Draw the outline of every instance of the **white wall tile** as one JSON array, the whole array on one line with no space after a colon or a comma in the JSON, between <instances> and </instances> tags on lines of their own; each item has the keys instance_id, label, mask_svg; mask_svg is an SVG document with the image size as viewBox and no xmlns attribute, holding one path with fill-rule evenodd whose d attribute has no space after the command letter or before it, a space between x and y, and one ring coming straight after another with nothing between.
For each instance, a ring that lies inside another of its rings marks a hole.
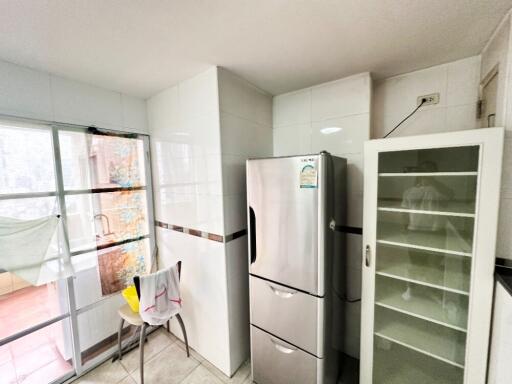
<instances>
[{"instance_id":1,"label":"white wall tile","mask_svg":"<svg viewBox=\"0 0 512 384\"><path fill-rule=\"evenodd\" d=\"M178 132L174 133L181 138L182 142L186 142L191 150L192 156L202 156L215 154L220 155L221 153L221 146L220 142L221 138L220 134L219 121L215 113L209 113L185 120L181 120L179 125Z\"/></svg>"},{"instance_id":2,"label":"white wall tile","mask_svg":"<svg viewBox=\"0 0 512 384\"><path fill-rule=\"evenodd\" d=\"M272 99L270 95L254 86L245 80L220 67L218 71L219 79L219 101L221 110L257 123L268 126L272 126Z\"/></svg>"},{"instance_id":3,"label":"white wall tile","mask_svg":"<svg viewBox=\"0 0 512 384\"><path fill-rule=\"evenodd\" d=\"M229 376L230 372L229 334L228 329L227 284L225 250L224 244L168 230L157 228L157 234L159 250L159 266L163 268L170 267L178 261L182 260L182 272L180 285L183 302L183 308L181 314L186 327L190 346ZM177 322L173 321L171 327L174 334L181 338L182 334Z\"/></svg>"},{"instance_id":4,"label":"white wall tile","mask_svg":"<svg viewBox=\"0 0 512 384\"><path fill-rule=\"evenodd\" d=\"M9 83L10 78L9 73L11 64L0 60L0 110L5 111L9 111L9 93L10 81ZM49 89L48 92L49 95Z\"/></svg>"},{"instance_id":5,"label":"white wall tile","mask_svg":"<svg viewBox=\"0 0 512 384\"><path fill-rule=\"evenodd\" d=\"M352 301L361 299L361 289L362 273L361 268L353 268L349 267L346 271L347 275L347 288L346 295L348 300Z\"/></svg>"},{"instance_id":6,"label":"white wall tile","mask_svg":"<svg viewBox=\"0 0 512 384\"><path fill-rule=\"evenodd\" d=\"M475 56L453 62L447 64L447 78L446 101L446 105L449 106L467 104L475 104L478 100L478 95L480 79L480 56Z\"/></svg>"},{"instance_id":7,"label":"white wall tile","mask_svg":"<svg viewBox=\"0 0 512 384\"><path fill-rule=\"evenodd\" d=\"M106 90L52 75L51 78L51 87L55 120L61 122L68 122L85 125L94 125L107 128L116 127L121 127L123 124L123 116L121 98L121 94L116 92Z\"/></svg>"},{"instance_id":8,"label":"white wall tile","mask_svg":"<svg viewBox=\"0 0 512 384\"><path fill-rule=\"evenodd\" d=\"M507 89L510 77L507 72L507 68L509 61L509 42L511 29L510 14L492 39L488 44L485 50L481 54L481 74L480 79L482 80L497 66L499 71L498 78L497 97L496 126L506 126L510 130L510 124L506 121L507 107L507 99L509 99Z\"/></svg>"},{"instance_id":9,"label":"white wall tile","mask_svg":"<svg viewBox=\"0 0 512 384\"><path fill-rule=\"evenodd\" d=\"M228 283L228 301L230 346L231 352L230 367L232 374L243 363L249 358L250 345L249 312L249 293L248 270L248 255L247 236L244 236L226 243L227 285Z\"/></svg>"},{"instance_id":10,"label":"white wall tile","mask_svg":"<svg viewBox=\"0 0 512 384\"><path fill-rule=\"evenodd\" d=\"M510 295L500 283L496 283L494 307L493 312L493 318L489 364L488 384L507 384L512 382L512 372L510 369L510 356L512 356L512 298Z\"/></svg>"},{"instance_id":11,"label":"white wall tile","mask_svg":"<svg viewBox=\"0 0 512 384\"><path fill-rule=\"evenodd\" d=\"M307 89L299 91L276 96L273 99L273 124L274 128L284 126L308 123L309 124L311 120L311 89L307 87Z\"/></svg>"},{"instance_id":12,"label":"white wall tile","mask_svg":"<svg viewBox=\"0 0 512 384\"><path fill-rule=\"evenodd\" d=\"M500 202L498 225L497 239L496 248L496 257L501 258L512 259L512 239L510 235L510 228L512 228L512 198L501 197Z\"/></svg>"},{"instance_id":13,"label":"white wall tile","mask_svg":"<svg viewBox=\"0 0 512 384\"><path fill-rule=\"evenodd\" d=\"M0 110L7 114L31 118L53 121L52 102L50 88L50 76L46 73L9 63L0 61Z\"/></svg>"},{"instance_id":14,"label":"white wall tile","mask_svg":"<svg viewBox=\"0 0 512 384\"><path fill-rule=\"evenodd\" d=\"M363 154L339 154L339 156L347 159L347 179L348 186L347 191L349 195L356 195L363 196L364 173Z\"/></svg>"},{"instance_id":15,"label":"white wall tile","mask_svg":"<svg viewBox=\"0 0 512 384\"><path fill-rule=\"evenodd\" d=\"M162 138L168 138L170 134L178 130L179 118L178 86L174 86L163 91L152 97L147 100L147 109L148 123L151 135L157 135Z\"/></svg>"},{"instance_id":16,"label":"white wall tile","mask_svg":"<svg viewBox=\"0 0 512 384\"><path fill-rule=\"evenodd\" d=\"M219 102L218 95L217 68L214 67L192 78L178 84L179 102L179 112L181 121L196 117L203 114L218 114Z\"/></svg>"},{"instance_id":17,"label":"white wall tile","mask_svg":"<svg viewBox=\"0 0 512 384\"><path fill-rule=\"evenodd\" d=\"M311 123L305 123L307 124L302 124L278 127L273 129L273 156L283 156L307 154L312 153L311 146Z\"/></svg>"},{"instance_id":18,"label":"white wall tile","mask_svg":"<svg viewBox=\"0 0 512 384\"><path fill-rule=\"evenodd\" d=\"M345 153L343 154L361 153L363 150L363 143L370 138L370 117L368 113L358 115L350 115L352 116L324 120L312 123L311 148L313 153L319 152L325 150L333 154ZM341 128L339 132L326 133L322 130L326 128Z\"/></svg>"},{"instance_id":19,"label":"white wall tile","mask_svg":"<svg viewBox=\"0 0 512 384\"><path fill-rule=\"evenodd\" d=\"M417 97L432 93L440 93L440 103L435 105L423 107L404 123L398 129L392 136L404 136L442 132L474 128L478 126L479 122L476 118L476 104L478 92L480 65L480 56L469 57L469 58L397 76L375 82L372 112L372 138L380 138L389 132L417 106Z\"/></svg>"},{"instance_id":20,"label":"white wall tile","mask_svg":"<svg viewBox=\"0 0 512 384\"><path fill-rule=\"evenodd\" d=\"M156 220L162 221L176 225L221 235L224 235L223 214L223 197L212 195L200 195L188 193L179 193L171 192L170 188L162 187L157 187L155 190L155 205L156 211L155 216Z\"/></svg>"},{"instance_id":21,"label":"white wall tile","mask_svg":"<svg viewBox=\"0 0 512 384\"><path fill-rule=\"evenodd\" d=\"M411 136L421 134L440 133L446 131L446 108L429 108L431 109L419 110L396 129L389 137ZM373 132L379 136L374 136L374 138L382 138L396 126L406 115L398 117L390 115L386 115L380 126L379 126L381 130Z\"/></svg>"},{"instance_id":22,"label":"white wall tile","mask_svg":"<svg viewBox=\"0 0 512 384\"><path fill-rule=\"evenodd\" d=\"M475 129L480 127L479 120L476 119L476 108L477 106L475 101L474 103L449 107L445 108L446 117L445 130L448 131Z\"/></svg>"},{"instance_id":23,"label":"white wall tile","mask_svg":"<svg viewBox=\"0 0 512 384\"><path fill-rule=\"evenodd\" d=\"M224 195L224 224L225 228L224 232L226 235L235 233L236 232L247 228L247 217L246 198L246 194L235 194L231 195Z\"/></svg>"},{"instance_id":24,"label":"white wall tile","mask_svg":"<svg viewBox=\"0 0 512 384\"><path fill-rule=\"evenodd\" d=\"M157 149L154 158L162 162L156 166L159 168L154 181L159 187L164 188L173 193L181 193L201 195L222 195L222 177L220 164L221 162L220 155L216 155L200 157L180 158L171 158L167 153L161 154L159 149ZM156 142L154 147L159 147Z\"/></svg>"},{"instance_id":25,"label":"white wall tile","mask_svg":"<svg viewBox=\"0 0 512 384\"><path fill-rule=\"evenodd\" d=\"M503 152L502 174L501 187L501 198L512 198L512 131L506 131L505 136Z\"/></svg>"},{"instance_id":26,"label":"white wall tile","mask_svg":"<svg viewBox=\"0 0 512 384\"><path fill-rule=\"evenodd\" d=\"M369 73L364 73L339 80L319 85L311 88L311 117L312 121L324 120L331 118L356 114L369 113L370 109L371 79Z\"/></svg>"},{"instance_id":27,"label":"white wall tile","mask_svg":"<svg viewBox=\"0 0 512 384\"><path fill-rule=\"evenodd\" d=\"M347 208L347 225L360 228L363 226L363 196L360 194L348 194L347 203L348 207Z\"/></svg>"},{"instance_id":28,"label":"white wall tile","mask_svg":"<svg viewBox=\"0 0 512 384\"><path fill-rule=\"evenodd\" d=\"M140 99L92 86L0 60L0 112L5 114L48 121L86 125L95 125L103 128L132 131L147 133L146 110L145 102Z\"/></svg>"},{"instance_id":29,"label":"white wall tile","mask_svg":"<svg viewBox=\"0 0 512 384\"><path fill-rule=\"evenodd\" d=\"M346 244L347 258L346 262L347 268L354 270L358 269L360 272L362 268L362 238L360 235L350 234L346 234Z\"/></svg>"},{"instance_id":30,"label":"white wall tile","mask_svg":"<svg viewBox=\"0 0 512 384\"><path fill-rule=\"evenodd\" d=\"M264 157L272 155L272 127L259 124L225 112L221 112L220 120L221 128L222 153L226 155L241 155L247 158L252 157Z\"/></svg>"},{"instance_id":31,"label":"white wall tile","mask_svg":"<svg viewBox=\"0 0 512 384\"><path fill-rule=\"evenodd\" d=\"M345 328L350 331L345 333L344 346L344 352L353 357L359 359L360 357L360 336L361 314L360 301L355 303L347 304L345 310Z\"/></svg>"},{"instance_id":32,"label":"white wall tile","mask_svg":"<svg viewBox=\"0 0 512 384\"><path fill-rule=\"evenodd\" d=\"M148 131L147 115L146 104L145 100L138 98L122 94L121 97L122 106L123 122L123 126L128 129L132 129L139 132L144 131Z\"/></svg>"},{"instance_id":33,"label":"white wall tile","mask_svg":"<svg viewBox=\"0 0 512 384\"><path fill-rule=\"evenodd\" d=\"M223 195L242 194L246 194L246 163L247 157L236 155L222 155L222 167L223 189Z\"/></svg>"}]
</instances>

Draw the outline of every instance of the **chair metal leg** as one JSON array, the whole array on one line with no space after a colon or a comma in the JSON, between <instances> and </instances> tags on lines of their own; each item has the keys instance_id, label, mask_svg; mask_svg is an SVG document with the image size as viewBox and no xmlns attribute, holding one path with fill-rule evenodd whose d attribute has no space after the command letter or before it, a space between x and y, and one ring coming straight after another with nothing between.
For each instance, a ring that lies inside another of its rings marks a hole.
<instances>
[{"instance_id":1,"label":"chair metal leg","mask_svg":"<svg viewBox=\"0 0 512 384\"><path fill-rule=\"evenodd\" d=\"M122 358L122 350L121 345L122 331L124 323L124 319L122 317L121 319L118 331L118 359L121 360Z\"/></svg>"},{"instance_id":2,"label":"chair metal leg","mask_svg":"<svg viewBox=\"0 0 512 384\"><path fill-rule=\"evenodd\" d=\"M168 320L167 323L167 330L169 334L170 332L170 320Z\"/></svg>"},{"instance_id":3,"label":"chair metal leg","mask_svg":"<svg viewBox=\"0 0 512 384\"><path fill-rule=\"evenodd\" d=\"M144 384L144 342L146 338L145 336L147 323L143 323L140 330L139 350L140 352L139 362L140 376L140 384Z\"/></svg>"},{"instance_id":4,"label":"chair metal leg","mask_svg":"<svg viewBox=\"0 0 512 384\"><path fill-rule=\"evenodd\" d=\"M186 331L184 323L179 313L178 315L177 313L176 317L180 325L183 335L186 346L187 357L190 357L188 340Z\"/></svg>"}]
</instances>

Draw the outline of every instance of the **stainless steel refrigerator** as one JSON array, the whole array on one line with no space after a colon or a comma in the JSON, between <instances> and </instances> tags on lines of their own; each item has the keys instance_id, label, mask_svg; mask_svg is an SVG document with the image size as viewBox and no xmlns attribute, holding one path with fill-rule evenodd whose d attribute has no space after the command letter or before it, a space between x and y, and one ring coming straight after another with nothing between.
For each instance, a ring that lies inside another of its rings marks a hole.
<instances>
[{"instance_id":1,"label":"stainless steel refrigerator","mask_svg":"<svg viewBox=\"0 0 512 384\"><path fill-rule=\"evenodd\" d=\"M343 234L332 230L345 224L346 180L346 160L323 153L310 155L274 158L252 159L247 161L247 192L249 231L251 353L253 380L259 384L335 384L338 373L337 348L341 346L343 330L343 302L345 281L345 255Z\"/></svg>"}]
</instances>

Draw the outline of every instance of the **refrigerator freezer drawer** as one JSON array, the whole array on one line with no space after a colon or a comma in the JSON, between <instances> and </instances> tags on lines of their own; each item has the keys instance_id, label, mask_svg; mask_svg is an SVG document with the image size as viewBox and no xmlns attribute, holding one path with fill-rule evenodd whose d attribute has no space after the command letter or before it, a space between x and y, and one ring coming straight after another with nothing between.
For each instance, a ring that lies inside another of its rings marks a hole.
<instances>
[{"instance_id":1,"label":"refrigerator freezer drawer","mask_svg":"<svg viewBox=\"0 0 512 384\"><path fill-rule=\"evenodd\" d=\"M250 276L251 323L319 357L324 357L323 344L323 337L318 338L318 323L323 315L324 300L256 277Z\"/></svg>"},{"instance_id":2,"label":"refrigerator freezer drawer","mask_svg":"<svg viewBox=\"0 0 512 384\"><path fill-rule=\"evenodd\" d=\"M253 376L254 382L258 384L313 384L317 383L317 374L319 367L321 367L322 359L318 359L311 355L251 325L252 364Z\"/></svg>"}]
</instances>

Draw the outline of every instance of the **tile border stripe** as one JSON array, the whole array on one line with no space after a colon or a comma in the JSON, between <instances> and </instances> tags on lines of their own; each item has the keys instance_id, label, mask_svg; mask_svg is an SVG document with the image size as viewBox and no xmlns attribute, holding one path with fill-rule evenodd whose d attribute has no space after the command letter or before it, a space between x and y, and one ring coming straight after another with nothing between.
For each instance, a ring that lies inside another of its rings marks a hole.
<instances>
[{"instance_id":1,"label":"tile border stripe","mask_svg":"<svg viewBox=\"0 0 512 384\"><path fill-rule=\"evenodd\" d=\"M199 237L213 241L222 243L226 243L246 235L248 230L244 229L224 236L195 229L188 228L167 223L156 220L155 223L156 226L165 229L171 230L188 234L192 236Z\"/></svg>"}]
</instances>

